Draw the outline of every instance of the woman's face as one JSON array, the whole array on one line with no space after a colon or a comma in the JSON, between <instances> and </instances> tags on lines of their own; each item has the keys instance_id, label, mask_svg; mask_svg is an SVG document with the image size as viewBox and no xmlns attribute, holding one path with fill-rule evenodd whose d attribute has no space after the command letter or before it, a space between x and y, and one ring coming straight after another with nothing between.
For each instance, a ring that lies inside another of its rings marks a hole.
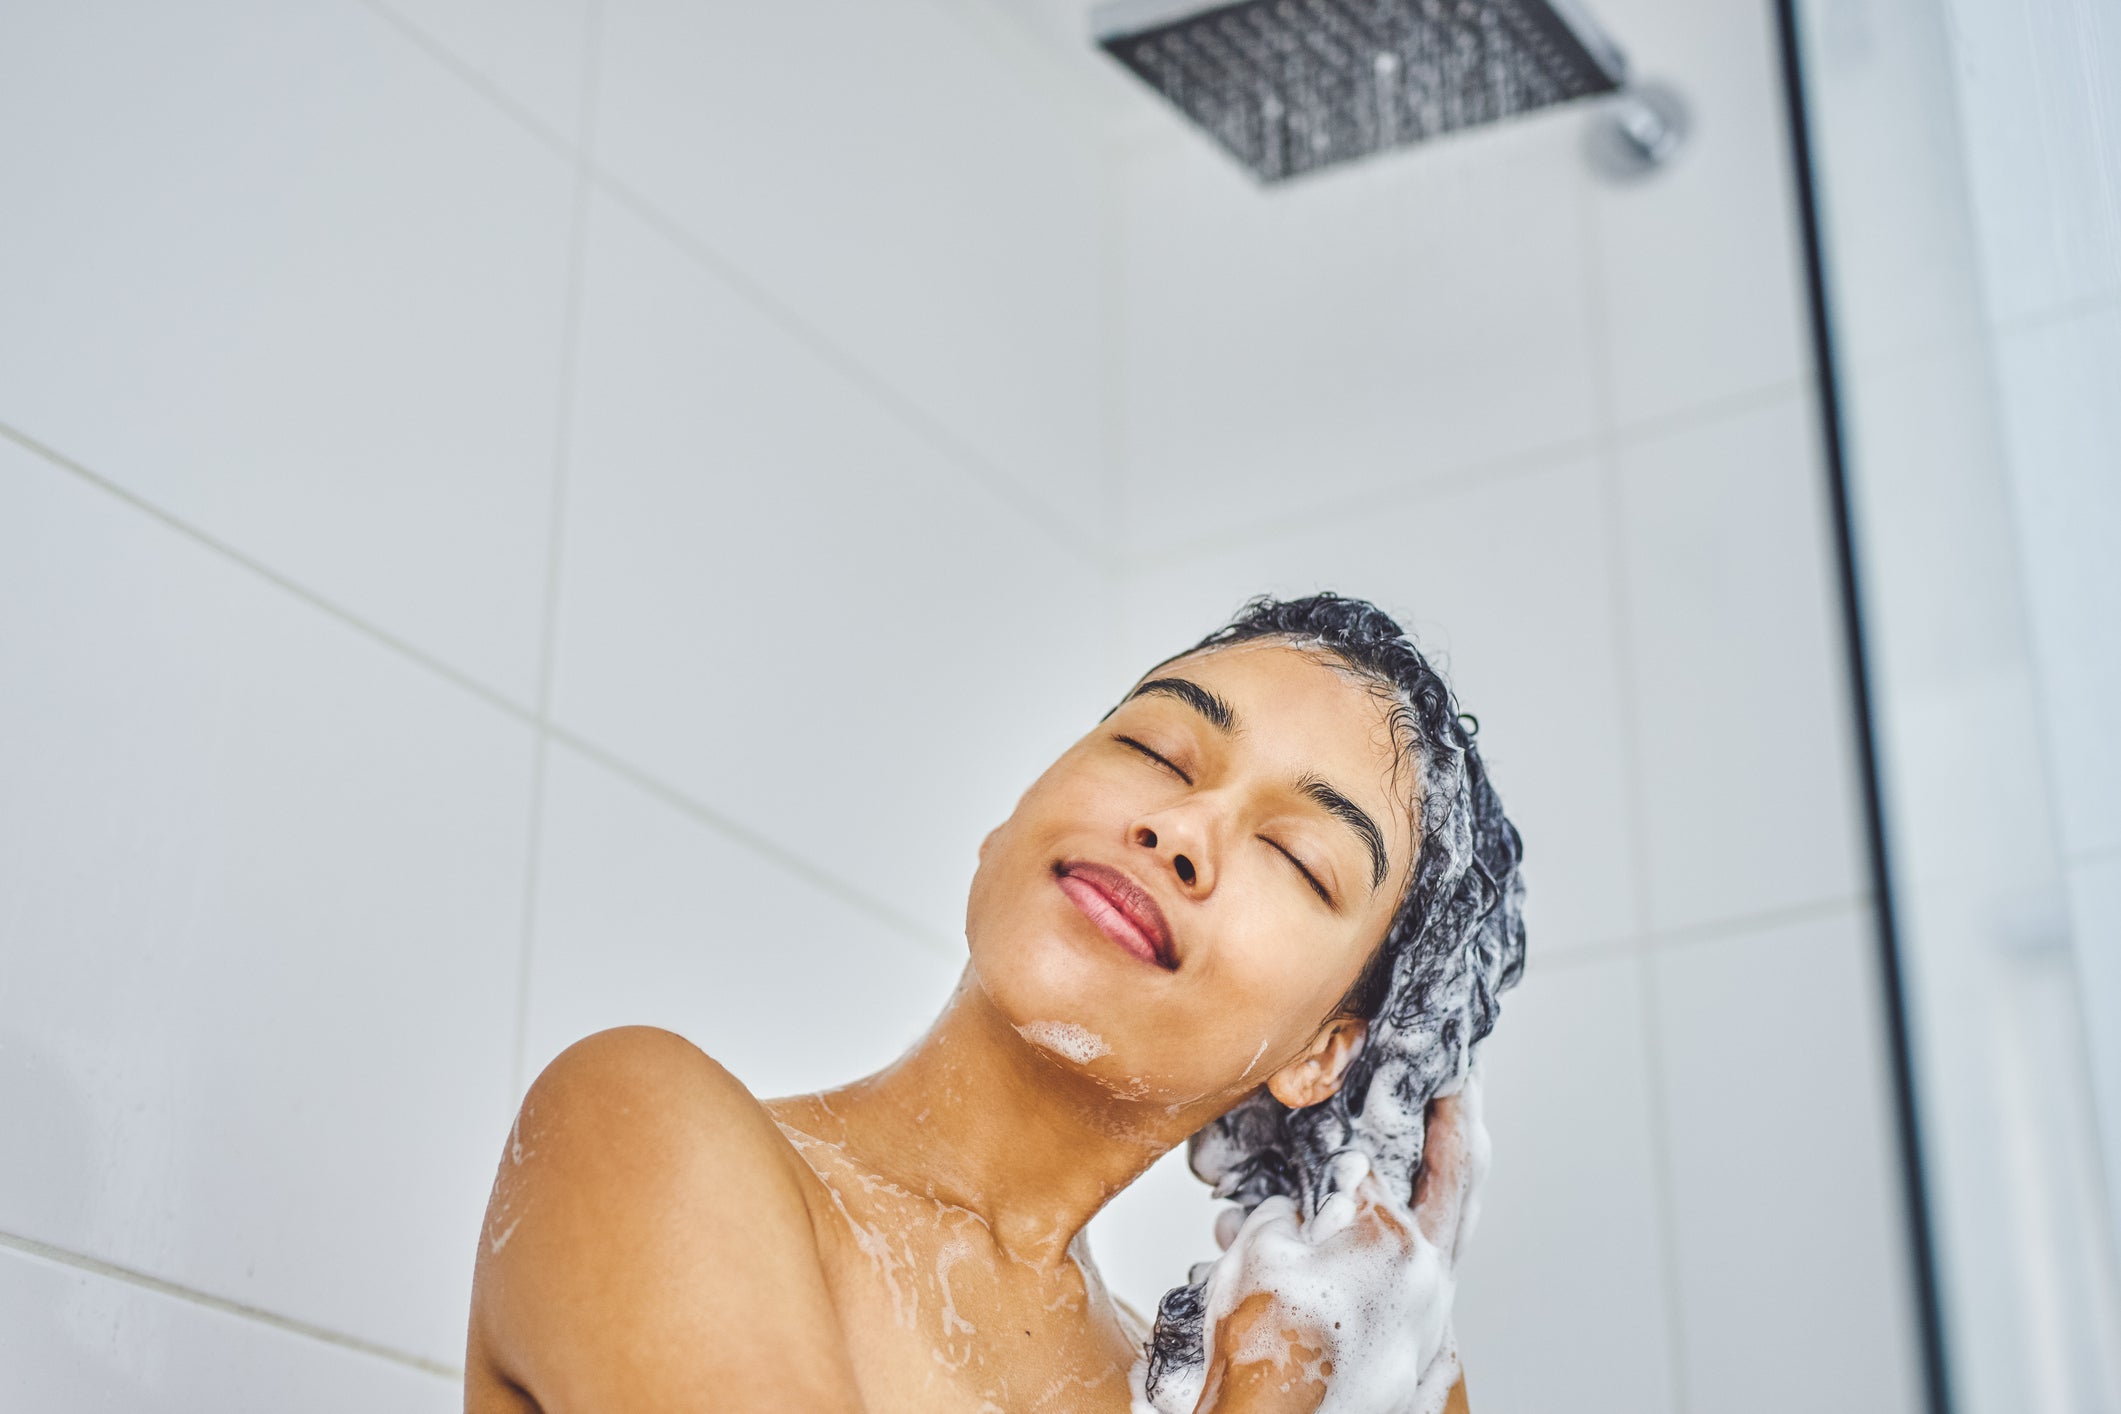
<instances>
[{"instance_id":1,"label":"woman's face","mask_svg":"<svg viewBox=\"0 0 2121 1414\"><path fill-rule=\"evenodd\" d=\"M1303 650L1269 639L1192 654L1154 670L1121 706L1045 771L983 845L968 904L967 933L977 983L1023 1035L1125 1096L1171 1104L1241 1097L1308 1048L1383 936L1406 882L1414 848L1409 786L1383 705L1370 687Z\"/></svg>"}]
</instances>

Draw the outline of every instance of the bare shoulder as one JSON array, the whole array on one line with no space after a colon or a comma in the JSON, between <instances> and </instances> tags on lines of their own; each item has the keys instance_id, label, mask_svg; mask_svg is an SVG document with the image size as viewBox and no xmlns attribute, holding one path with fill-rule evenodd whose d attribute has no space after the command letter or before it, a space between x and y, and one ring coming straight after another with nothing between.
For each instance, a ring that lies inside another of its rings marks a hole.
<instances>
[{"instance_id":1,"label":"bare shoulder","mask_svg":"<svg viewBox=\"0 0 2121 1414\"><path fill-rule=\"evenodd\" d=\"M798 1159L770 1117L738 1079L683 1037L639 1026L598 1033L562 1053L533 1084L505 1144L479 1243L466 1377L468 1409L633 1410L810 1408L854 1411L860 1404L811 1228Z\"/></svg>"}]
</instances>

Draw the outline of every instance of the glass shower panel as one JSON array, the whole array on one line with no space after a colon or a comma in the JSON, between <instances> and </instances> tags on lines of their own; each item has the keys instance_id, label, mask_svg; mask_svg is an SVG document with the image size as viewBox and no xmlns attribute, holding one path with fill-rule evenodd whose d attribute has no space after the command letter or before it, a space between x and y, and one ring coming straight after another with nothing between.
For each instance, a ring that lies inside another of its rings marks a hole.
<instances>
[{"instance_id":1,"label":"glass shower panel","mask_svg":"<svg viewBox=\"0 0 2121 1414\"><path fill-rule=\"evenodd\" d=\"M1949 1406L1963 1414L2121 1412L2121 805L2121 138L2121 0L1794 0L1877 770Z\"/></svg>"}]
</instances>

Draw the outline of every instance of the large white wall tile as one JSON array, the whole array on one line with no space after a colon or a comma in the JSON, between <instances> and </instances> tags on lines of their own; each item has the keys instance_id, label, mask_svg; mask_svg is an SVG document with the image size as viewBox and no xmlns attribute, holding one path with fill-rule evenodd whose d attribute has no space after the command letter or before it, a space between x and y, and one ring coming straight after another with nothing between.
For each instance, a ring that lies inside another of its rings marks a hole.
<instances>
[{"instance_id":1,"label":"large white wall tile","mask_svg":"<svg viewBox=\"0 0 2121 1414\"><path fill-rule=\"evenodd\" d=\"M2121 695L2121 575L2114 548L2121 541L2121 309L2119 297L2100 309L2001 335L1996 344L1996 376L2009 451L2009 475L2017 519L2019 556L2047 735L2046 742L2064 852L2070 856L2121 849L2121 749L2113 730Z\"/></svg>"},{"instance_id":2,"label":"large white wall tile","mask_svg":"<svg viewBox=\"0 0 2121 1414\"><path fill-rule=\"evenodd\" d=\"M1943 339L1978 337L1986 322L1980 255L1973 227L1964 156L1957 138L1959 98L1945 6L1929 0L1898 0L1885 4L1799 4L1809 128L1827 259L1825 269L1837 368L1844 380L1855 370L1897 355L1923 353Z\"/></svg>"},{"instance_id":3,"label":"large white wall tile","mask_svg":"<svg viewBox=\"0 0 2121 1414\"><path fill-rule=\"evenodd\" d=\"M579 136L587 66L593 0L359 0L399 17L522 107L560 139L572 142Z\"/></svg>"},{"instance_id":4,"label":"large white wall tile","mask_svg":"<svg viewBox=\"0 0 2121 1414\"><path fill-rule=\"evenodd\" d=\"M1270 592L1287 597L1326 589L1371 599L1400 619L1480 722L1482 751L1513 820L1526 837L1527 918L1534 951L1624 937L1638 926L1634 901L1635 829L1627 786L1623 687L1616 647L1612 566L1597 463L1571 461L1399 498L1295 531L1141 569L1119 597L1129 678L1220 626L1250 594Z\"/></svg>"},{"instance_id":5,"label":"large white wall tile","mask_svg":"<svg viewBox=\"0 0 2121 1414\"><path fill-rule=\"evenodd\" d=\"M498 1137L506 1125L529 818L531 731L485 702L67 472L0 443L0 781L0 937L7 940L7 982L0 990L0 1228L443 1362L460 1358L473 1242Z\"/></svg>"},{"instance_id":6,"label":"large white wall tile","mask_svg":"<svg viewBox=\"0 0 2121 1414\"><path fill-rule=\"evenodd\" d=\"M2082 1007L2082 1032L2089 1055L2090 1090L2096 1110L2096 1140L2102 1147L2112 1234L2121 1234L2121 852L2072 865L2068 875L2078 998Z\"/></svg>"},{"instance_id":7,"label":"large white wall tile","mask_svg":"<svg viewBox=\"0 0 2121 1414\"><path fill-rule=\"evenodd\" d=\"M1620 456L1630 626L1636 672L1633 688L1652 927L1663 930L1849 896L1865 887L1850 693L1815 414L1809 399L1793 398L1622 446Z\"/></svg>"},{"instance_id":8,"label":"large white wall tile","mask_svg":"<svg viewBox=\"0 0 2121 1414\"><path fill-rule=\"evenodd\" d=\"M1536 954L1522 986L1504 995L1498 1026L1484 1049L1484 1107L1495 1150L1478 1226L1462 1260L1456 1318L1473 1406L1488 1414L1539 1414L1559 1410L1621 1414L1667 1414L1677 1408L1671 1375L1670 1314L1658 1217L1660 1193L1639 967L1632 956L1541 971Z\"/></svg>"},{"instance_id":9,"label":"large white wall tile","mask_svg":"<svg viewBox=\"0 0 2121 1414\"><path fill-rule=\"evenodd\" d=\"M10 1409L47 1414L191 1414L211 1410L300 1410L307 1414L368 1414L381 1410L445 1414L462 1408L461 1382L1 1246L0 1249L0 1388Z\"/></svg>"},{"instance_id":10,"label":"large white wall tile","mask_svg":"<svg viewBox=\"0 0 2121 1414\"><path fill-rule=\"evenodd\" d=\"M1811 1414L1888 1414L1920 1408L1911 1264L1908 1258L1896 1118L1890 1095L1875 926L1868 910L1856 909L1827 919L1664 949L1655 959L1656 1018L1669 1142L1687 1408L1734 1414L1802 1409Z\"/></svg>"},{"instance_id":11,"label":"large white wall tile","mask_svg":"<svg viewBox=\"0 0 2121 1414\"><path fill-rule=\"evenodd\" d=\"M978 841L1061 750L1092 725L1121 685L1104 680L1102 581L1085 561L955 463L623 207L602 201L593 209L558 629L555 714L565 725L948 939L958 938Z\"/></svg>"},{"instance_id":12,"label":"large white wall tile","mask_svg":"<svg viewBox=\"0 0 2121 1414\"><path fill-rule=\"evenodd\" d=\"M1123 329L1125 504L1132 543L1148 553L1450 471L1589 438L1595 423L1592 335L1581 245L1581 165L1573 117L1551 113L1264 190L1197 134L1142 145L1124 160Z\"/></svg>"},{"instance_id":13,"label":"large white wall tile","mask_svg":"<svg viewBox=\"0 0 2121 1414\"><path fill-rule=\"evenodd\" d=\"M1099 504L1089 491L1103 467L1103 173L1097 139L945 7L914 0L811 0L807 3L702 5L681 0L607 0L603 8L596 150L600 166L648 199L834 347L905 398L1013 482L1080 527L1095 525Z\"/></svg>"},{"instance_id":14,"label":"large white wall tile","mask_svg":"<svg viewBox=\"0 0 2121 1414\"><path fill-rule=\"evenodd\" d=\"M689 1037L762 1097L804 1092L855 1079L888 1064L925 1030L955 985L964 959L901 933L567 747L555 746L547 762L527 1042L531 1074L580 1037L614 1025L653 1024Z\"/></svg>"},{"instance_id":15,"label":"large white wall tile","mask_svg":"<svg viewBox=\"0 0 2121 1414\"><path fill-rule=\"evenodd\" d=\"M1801 256L1772 0L1598 0L1595 13L1627 51L1634 74L1669 82L1681 92L1692 113L1687 144L1668 167L1639 181L1596 185L1593 197L1614 415L1623 427L1671 415L1700 404L1790 382L1808 368Z\"/></svg>"},{"instance_id":16,"label":"large white wall tile","mask_svg":"<svg viewBox=\"0 0 2121 1414\"><path fill-rule=\"evenodd\" d=\"M1879 361L1847 370L1839 389L1853 520L1860 533L1862 602L1876 688L1883 698L1916 687L1948 687L1992 670L1997 663L2023 664L2025 628L2015 537L1995 531L2012 520L2007 482L1999 472L2007 456L1991 358L1984 344L1947 338L1920 356Z\"/></svg>"},{"instance_id":17,"label":"large white wall tile","mask_svg":"<svg viewBox=\"0 0 2121 1414\"><path fill-rule=\"evenodd\" d=\"M178 7L87 0L62 6L8 6L0 21L0 182L11 214L0 226L0 419L333 601L499 690L527 700L535 685L552 469L571 185L568 164L378 17L352 4L223 0Z\"/></svg>"},{"instance_id":18,"label":"large white wall tile","mask_svg":"<svg viewBox=\"0 0 2121 1414\"><path fill-rule=\"evenodd\" d=\"M1102 1209L1088 1229L1093 1256L1109 1289L1151 1322L1165 1293L1186 1282L1193 1264L1218 1256L1212 1224L1226 1204L1212 1200L1209 1187L1189 1170L1187 1146L1181 1143Z\"/></svg>"},{"instance_id":19,"label":"large white wall tile","mask_svg":"<svg viewBox=\"0 0 2121 1414\"><path fill-rule=\"evenodd\" d=\"M2121 293L2121 115L2112 98L2121 87L2121 22L2106 4L2026 0L1950 0L1945 5L1956 51L1962 152L1971 184L1989 308L1996 319L2009 320L2094 296Z\"/></svg>"}]
</instances>

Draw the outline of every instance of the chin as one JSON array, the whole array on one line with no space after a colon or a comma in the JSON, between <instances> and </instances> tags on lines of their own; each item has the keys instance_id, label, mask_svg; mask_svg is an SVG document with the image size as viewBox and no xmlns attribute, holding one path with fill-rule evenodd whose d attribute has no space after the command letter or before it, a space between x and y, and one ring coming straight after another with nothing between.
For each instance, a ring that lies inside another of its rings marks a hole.
<instances>
[{"instance_id":1,"label":"chin","mask_svg":"<svg viewBox=\"0 0 2121 1414\"><path fill-rule=\"evenodd\" d=\"M1090 1025L1093 1017L1112 1023L1121 979L1115 966L1099 966L1100 959L1049 920L1014 919L1009 926L983 928L970 935L969 950L973 968L992 1003L1013 1024L1021 1026L1044 1020L1078 1021Z\"/></svg>"}]
</instances>

